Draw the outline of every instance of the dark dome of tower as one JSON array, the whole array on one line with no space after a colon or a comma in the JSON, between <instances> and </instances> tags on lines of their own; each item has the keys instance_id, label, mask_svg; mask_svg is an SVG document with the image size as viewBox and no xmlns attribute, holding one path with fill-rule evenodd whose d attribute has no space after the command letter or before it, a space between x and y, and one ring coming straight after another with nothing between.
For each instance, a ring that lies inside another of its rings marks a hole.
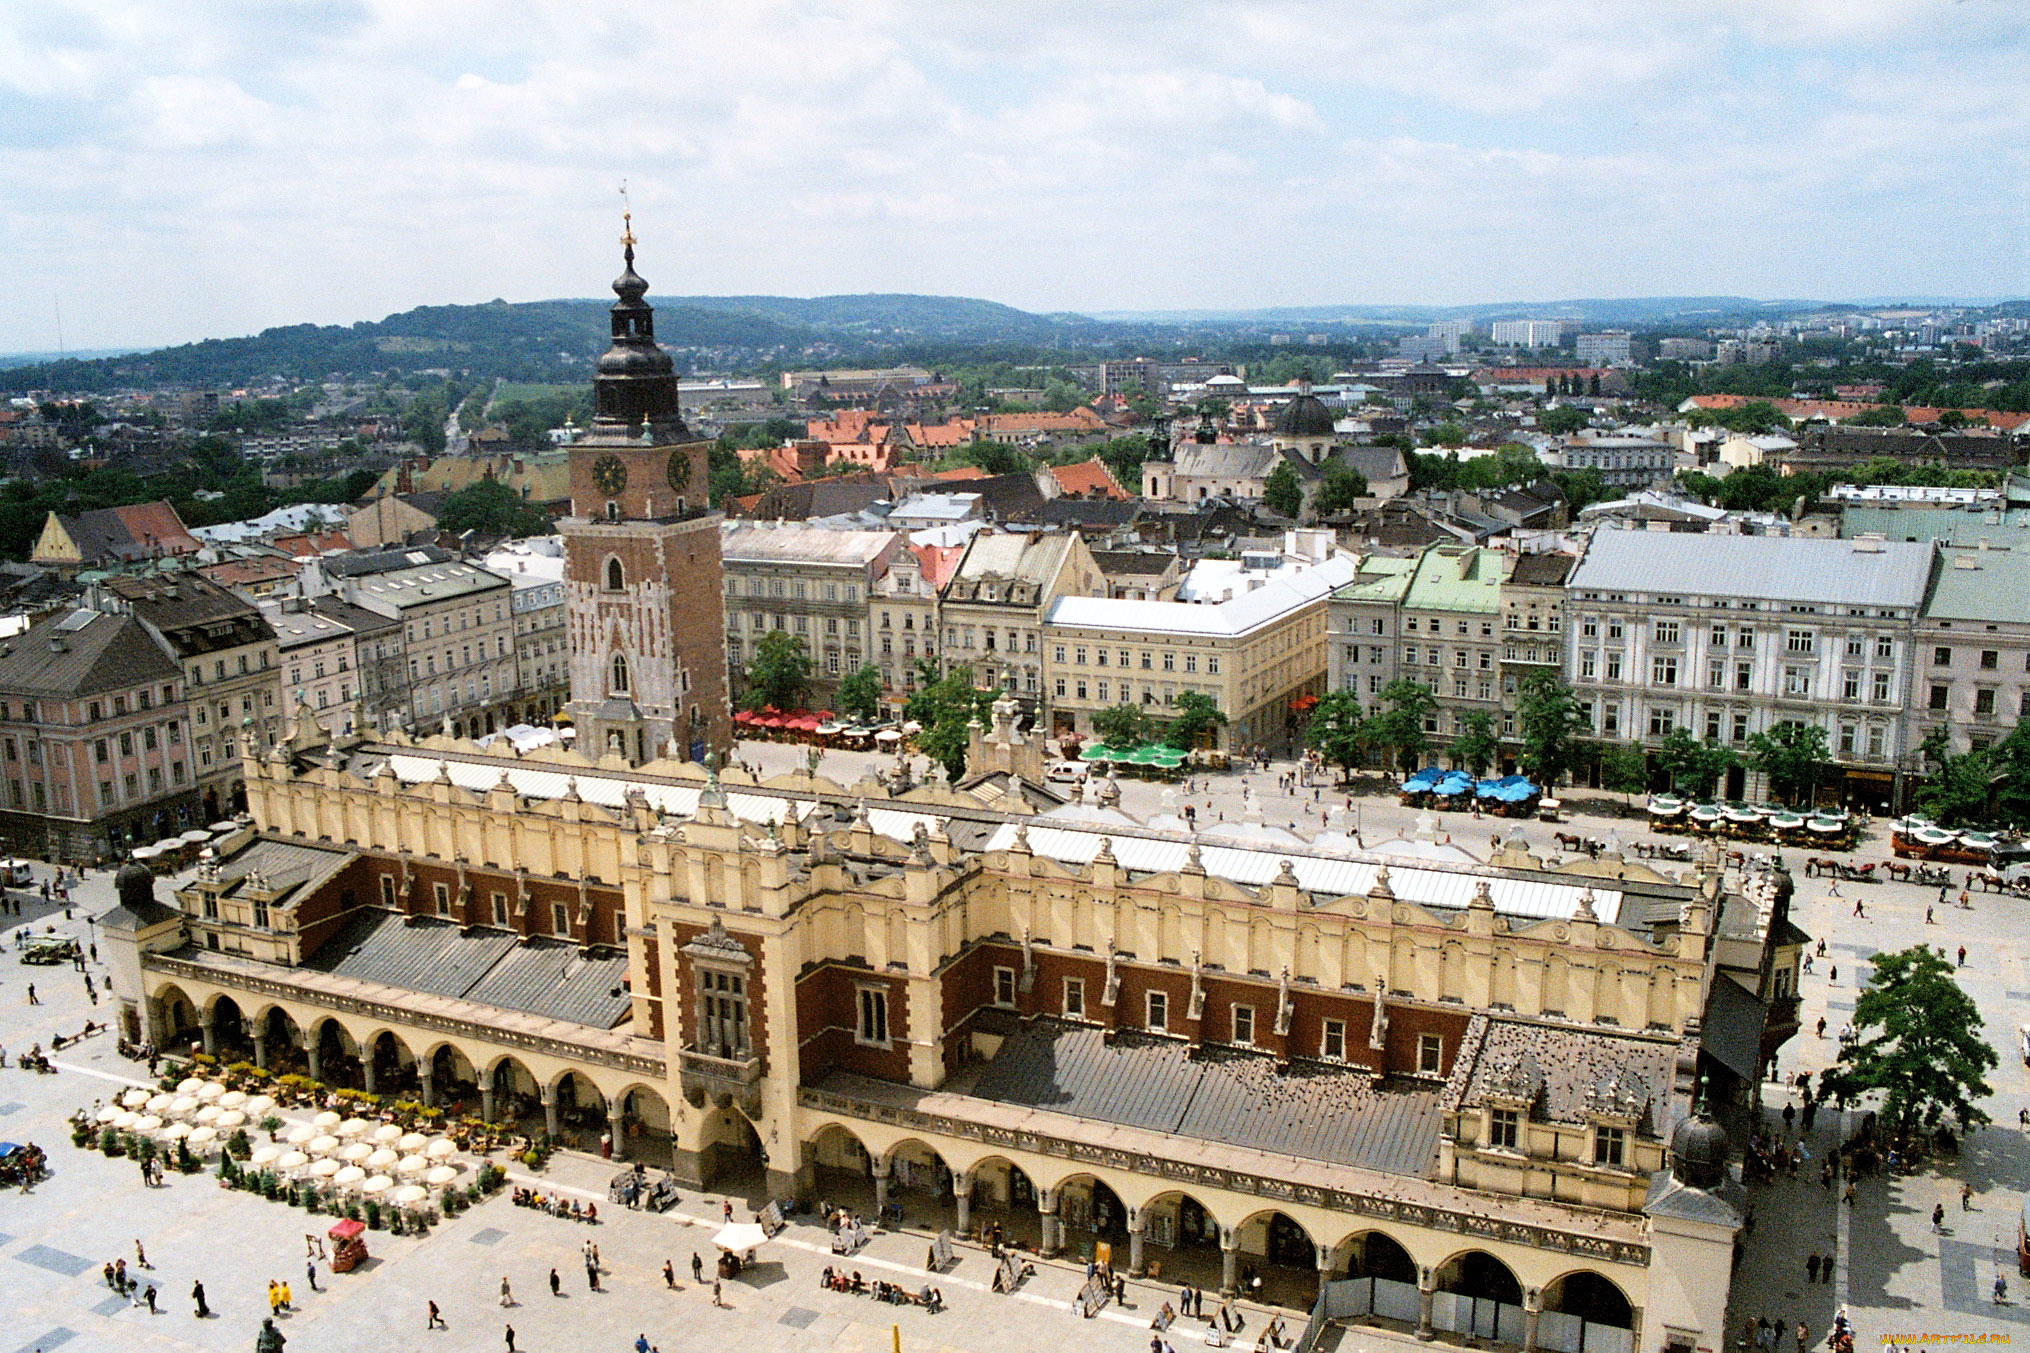
<instances>
[{"instance_id":1,"label":"dark dome of tower","mask_svg":"<svg viewBox=\"0 0 2030 1353\"><path fill-rule=\"evenodd\" d=\"M1329 437L1334 435L1334 414L1324 402L1310 393L1307 385L1299 391L1298 396L1280 410L1275 421L1274 432L1279 435L1305 437Z\"/></svg>"},{"instance_id":2,"label":"dark dome of tower","mask_svg":"<svg viewBox=\"0 0 2030 1353\"><path fill-rule=\"evenodd\" d=\"M612 285L618 299L611 308L611 345L597 360L595 379L595 422L610 432L618 426L632 430L646 423L657 425L670 438L683 433L678 383L673 360L655 340L653 309L645 300L648 284L634 268L634 242L630 224L623 237L624 269Z\"/></svg>"},{"instance_id":3,"label":"dark dome of tower","mask_svg":"<svg viewBox=\"0 0 2030 1353\"><path fill-rule=\"evenodd\" d=\"M114 882L116 893L122 903L132 907L137 903L144 904L154 900L155 875L148 866L138 861L130 859L115 873Z\"/></svg>"},{"instance_id":4,"label":"dark dome of tower","mask_svg":"<svg viewBox=\"0 0 2030 1353\"><path fill-rule=\"evenodd\" d=\"M1670 1144L1672 1171L1677 1179L1690 1186L1708 1189L1716 1187L1726 1179L1730 1148L1725 1130L1702 1109L1681 1121L1673 1133Z\"/></svg>"}]
</instances>

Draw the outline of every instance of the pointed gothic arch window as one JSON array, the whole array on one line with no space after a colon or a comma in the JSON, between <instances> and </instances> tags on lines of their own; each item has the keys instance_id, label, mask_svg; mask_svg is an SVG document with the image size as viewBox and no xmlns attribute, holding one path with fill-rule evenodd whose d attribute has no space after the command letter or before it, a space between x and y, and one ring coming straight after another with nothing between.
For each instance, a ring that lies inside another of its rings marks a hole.
<instances>
[{"instance_id":1,"label":"pointed gothic arch window","mask_svg":"<svg viewBox=\"0 0 2030 1353\"><path fill-rule=\"evenodd\" d=\"M617 653L612 656L610 667L610 693L616 695L626 695L630 690L627 662L624 655Z\"/></svg>"},{"instance_id":2,"label":"pointed gothic arch window","mask_svg":"<svg viewBox=\"0 0 2030 1353\"><path fill-rule=\"evenodd\" d=\"M624 572L621 561L616 557L609 557L606 563L605 574L605 588L610 591L625 591Z\"/></svg>"}]
</instances>

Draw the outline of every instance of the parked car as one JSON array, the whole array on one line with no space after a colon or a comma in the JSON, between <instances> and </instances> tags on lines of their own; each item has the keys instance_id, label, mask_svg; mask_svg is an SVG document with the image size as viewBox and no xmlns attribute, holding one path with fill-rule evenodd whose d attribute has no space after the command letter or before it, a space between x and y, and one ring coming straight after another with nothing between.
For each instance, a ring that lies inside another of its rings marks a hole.
<instances>
[{"instance_id":1,"label":"parked car","mask_svg":"<svg viewBox=\"0 0 2030 1353\"><path fill-rule=\"evenodd\" d=\"M10 858L0 864L0 882L9 887L27 888L34 886L35 881L30 860Z\"/></svg>"},{"instance_id":2,"label":"parked car","mask_svg":"<svg viewBox=\"0 0 2030 1353\"><path fill-rule=\"evenodd\" d=\"M1088 775L1088 769L1083 763L1068 761L1057 761L1046 768L1046 779L1053 783L1076 784L1084 781Z\"/></svg>"}]
</instances>

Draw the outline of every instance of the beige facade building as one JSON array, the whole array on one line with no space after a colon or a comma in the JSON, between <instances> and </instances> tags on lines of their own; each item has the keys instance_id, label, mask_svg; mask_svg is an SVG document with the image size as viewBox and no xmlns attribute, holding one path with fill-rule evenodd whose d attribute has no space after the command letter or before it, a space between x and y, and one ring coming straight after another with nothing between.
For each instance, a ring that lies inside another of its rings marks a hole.
<instances>
[{"instance_id":1,"label":"beige facade building","mask_svg":"<svg viewBox=\"0 0 2030 1353\"><path fill-rule=\"evenodd\" d=\"M476 565L446 560L339 578L339 595L348 602L399 621L408 668L407 707L400 712L403 726L414 729L447 729L474 736L496 731L518 687L509 580Z\"/></svg>"},{"instance_id":2,"label":"beige facade building","mask_svg":"<svg viewBox=\"0 0 2030 1353\"><path fill-rule=\"evenodd\" d=\"M872 660L881 673L883 688L892 695L910 692L917 686L917 662L937 660L939 572L949 572L960 547L917 547L905 543L893 552L887 569L872 585L869 620Z\"/></svg>"},{"instance_id":3,"label":"beige facade building","mask_svg":"<svg viewBox=\"0 0 2030 1353\"><path fill-rule=\"evenodd\" d=\"M745 666L767 632L787 632L799 640L811 662L811 699L816 707L830 707L842 678L869 662L870 594L904 544L901 534L890 532L839 531L775 522L727 523L721 541L725 587L726 659L735 700L744 687Z\"/></svg>"},{"instance_id":4,"label":"beige facade building","mask_svg":"<svg viewBox=\"0 0 2030 1353\"><path fill-rule=\"evenodd\" d=\"M541 538L537 541L518 541L487 556L486 566L510 582L518 688L511 712L513 722L543 725L561 711L569 697L568 648L563 556L556 538Z\"/></svg>"},{"instance_id":5,"label":"beige facade building","mask_svg":"<svg viewBox=\"0 0 2030 1353\"><path fill-rule=\"evenodd\" d=\"M981 532L972 537L956 570L942 592L939 615L943 631L942 667L946 672L959 665L971 667L978 687L1005 689L1026 713L1040 716L1047 701L1043 623L1055 602L1064 597L1105 598L1108 584L1079 533Z\"/></svg>"},{"instance_id":6,"label":"beige facade building","mask_svg":"<svg viewBox=\"0 0 2030 1353\"><path fill-rule=\"evenodd\" d=\"M1684 885L1617 858L1587 876L1552 871L1516 844L1486 863L1430 842L1414 857L1240 824L1193 837L1177 820L1093 822L1082 807L1011 817L940 785L896 799L798 776L764 784L663 760L630 770L549 748L516 759L439 736L277 753L252 765L255 830L162 906L141 873L103 923L129 1033L425 1101L585 1143L608 1132L619 1156L666 1162L696 1185L873 1207L906 1197L912 1222L970 1237L990 1222L1048 1257L1105 1242L1129 1269L1231 1290L1253 1268L1268 1302L1309 1310L1320 1284L1402 1333L1474 1332L1493 1345L1665 1352L1719 1341L1743 1196L1727 1176L1725 1131L1690 1112L1696 1083L1726 1112L1753 1101L1760 1051L1719 1043L1711 1007L1780 1003L1799 956L1783 875L1734 895L1703 867ZM424 945L445 957L424 970L402 959Z\"/></svg>"},{"instance_id":7,"label":"beige facade building","mask_svg":"<svg viewBox=\"0 0 2030 1353\"><path fill-rule=\"evenodd\" d=\"M1322 693L1328 669L1327 599L1356 575L1356 562L1343 556L1254 586L1216 604L1072 596L1061 598L1051 607L1044 629L1052 728L1091 735L1093 714L1111 705L1134 704L1159 720L1169 716L1181 695L1193 691L1210 697L1228 720L1218 745L1235 748L1279 743L1287 736L1293 701Z\"/></svg>"}]
</instances>

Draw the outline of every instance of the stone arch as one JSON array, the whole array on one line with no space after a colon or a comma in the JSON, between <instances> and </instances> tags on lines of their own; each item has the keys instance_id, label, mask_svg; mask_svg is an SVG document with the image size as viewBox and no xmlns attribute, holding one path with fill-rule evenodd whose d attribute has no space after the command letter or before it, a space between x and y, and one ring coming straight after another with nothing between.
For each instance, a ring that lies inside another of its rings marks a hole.
<instances>
[{"instance_id":1,"label":"stone arch","mask_svg":"<svg viewBox=\"0 0 2030 1353\"><path fill-rule=\"evenodd\" d=\"M562 1142L583 1149L595 1149L610 1124L605 1092L581 1069L566 1066L541 1087L540 1097L544 1107L544 1130Z\"/></svg>"},{"instance_id":2,"label":"stone arch","mask_svg":"<svg viewBox=\"0 0 2030 1353\"><path fill-rule=\"evenodd\" d=\"M180 1046L201 1036L203 1022L197 1003L175 983L167 983L157 989L153 996L155 1016L153 1030L149 1036L160 1046L169 1047ZM239 1018L236 1005L233 1017Z\"/></svg>"},{"instance_id":3,"label":"stone arch","mask_svg":"<svg viewBox=\"0 0 2030 1353\"><path fill-rule=\"evenodd\" d=\"M725 1193L745 1188L751 1197L765 1191L766 1173L772 1163L756 1125L737 1107L729 1104L716 1107L697 1119L695 1129L697 1172L703 1183Z\"/></svg>"},{"instance_id":4,"label":"stone arch","mask_svg":"<svg viewBox=\"0 0 2030 1353\"><path fill-rule=\"evenodd\" d=\"M428 1069L430 1077L430 1097L435 1106L443 1108L450 1117L478 1111L482 1100L479 1061L458 1041L443 1039L429 1046L419 1059L419 1065Z\"/></svg>"},{"instance_id":5,"label":"stone arch","mask_svg":"<svg viewBox=\"0 0 2030 1353\"><path fill-rule=\"evenodd\" d=\"M314 1019L310 1026L309 1034L316 1056L314 1060L315 1078L326 1084L357 1089L364 1088L362 1047L344 1021L334 1016L324 1015Z\"/></svg>"},{"instance_id":6,"label":"stone arch","mask_svg":"<svg viewBox=\"0 0 2030 1353\"><path fill-rule=\"evenodd\" d=\"M1109 1181L1094 1173L1081 1171L1062 1176L1052 1187L1057 1203L1057 1216L1066 1235L1065 1245L1075 1251L1086 1241L1105 1241L1117 1247L1126 1241L1130 1216L1139 1214L1142 1200L1133 1188L1126 1189L1127 1197Z\"/></svg>"},{"instance_id":7,"label":"stone arch","mask_svg":"<svg viewBox=\"0 0 2030 1353\"><path fill-rule=\"evenodd\" d=\"M1545 1316L1564 1316L1564 1321L1540 1321L1540 1346L1562 1353L1579 1353L1591 1344L1580 1325L1608 1326L1632 1331L1635 1317L1634 1306L1620 1285L1594 1269L1576 1269L1561 1275L1542 1288L1540 1306ZM1541 1336L1551 1334L1548 1342Z\"/></svg>"},{"instance_id":8,"label":"stone arch","mask_svg":"<svg viewBox=\"0 0 2030 1353\"><path fill-rule=\"evenodd\" d=\"M406 1096L415 1093L419 1084L418 1067L420 1063L401 1033L391 1028L383 1027L370 1033L361 1045L361 1061L371 1090L382 1095Z\"/></svg>"},{"instance_id":9,"label":"stone arch","mask_svg":"<svg viewBox=\"0 0 2030 1353\"><path fill-rule=\"evenodd\" d=\"M621 1141L616 1143L616 1154L624 1154L628 1159L668 1168L674 1163L673 1142L673 1116L670 1102L660 1089L646 1082L636 1081L623 1088L617 1097L621 1107Z\"/></svg>"},{"instance_id":10,"label":"stone arch","mask_svg":"<svg viewBox=\"0 0 2030 1353\"><path fill-rule=\"evenodd\" d=\"M307 1072L308 1066L304 1051L305 1029L290 1010L279 1003L270 1003L262 1008L248 1026L249 1038L260 1038L260 1046L267 1068L280 1074Z\"/></svg>"},{"instance_id":11,"label":"stone arch","mask_svg":"<svg viewBox=\"0 0 2030 1353\"><path fill-rule=\"evenodd\" d=\"M1520 1345L1523 1341L1523 1311L1524 1289L1513 1268L1487 1250L1470 1249L1457 1252L1433 1270L1432 1325L1443 1331L1494 1343Z\"/></svg>"},{"instance_id":12,"label":"stone arch","mask_svg":"<svg viewBox=\"0 0 2030 1353\"><path fill-rule=\"evenodd\" d=\"M1319 1249L1311 1229L1298 1218L1280 1209L1268 1208L1256 1210L1233 1228L1241 1290L1277 1305L1306 1309L1317 1297Z\"/></svg>"},{"instance_id":13,"label":"stone arch","mask_svg":"<svg viewBox=\"0 0 2030 1353\"><path fill-rule=\"evenodd\" d=\"M1034 1175L1006 1155L991 1153L974 1159L961 1169L961 1178L970 1186L970 1205L975 1214L982 1211L1033 1215L1037 1204L1037 1186Z\"/></svg>"},{"instance_id":14,"label":"stone arch","mask_svg":"<svg viewBox=\"0 0 2030 1353\"><path fill-rule=\"evenodd\" d=\"M603 566L603 575L605 590L613 592L625 591L625 569L618 555L608 554Z\"/></svg>"},{"instance_id":15,"label":"stone arch","mask_svg":"<svg viewBox=\"0 0 2030 1353\"><path fill-rule=\"evenodd\" d=\"M1185 1190L1168 1189L1147 1198L1138 1209L1144 1240L1145 1263L1167 1280L1186 1281L1216 1291L1223 1285L1222 1238L1231 1232L1213 1208Z\"/></svg>"},{"instance_id":16,"label":"stone arch","mask_svg":"<svg viewBox=\"0 0 2030 1353\"><path fill-rule=\"evenodd\" d=\"M1335 1267L1348 1278L1377 1278L1414 1285L1417 1281L1417 1263L1409 1249L1390 1232L1377 1228L1367 1228L1343 1237L1333 1247Z\"/></svg>"},{"instance_id":17,"label":"stone arch","mask_svg":"<svg viewBox=\"0 0 2030 1353\"><path fill-rule=\"evenodd\" d=\"M503 1051L489 1060L479 1078L482 1100L482 1114L491 1122L513 1126L531 1135L544 1128L541 1082L521 1059Z\"/></svg>"}]
</instances>

